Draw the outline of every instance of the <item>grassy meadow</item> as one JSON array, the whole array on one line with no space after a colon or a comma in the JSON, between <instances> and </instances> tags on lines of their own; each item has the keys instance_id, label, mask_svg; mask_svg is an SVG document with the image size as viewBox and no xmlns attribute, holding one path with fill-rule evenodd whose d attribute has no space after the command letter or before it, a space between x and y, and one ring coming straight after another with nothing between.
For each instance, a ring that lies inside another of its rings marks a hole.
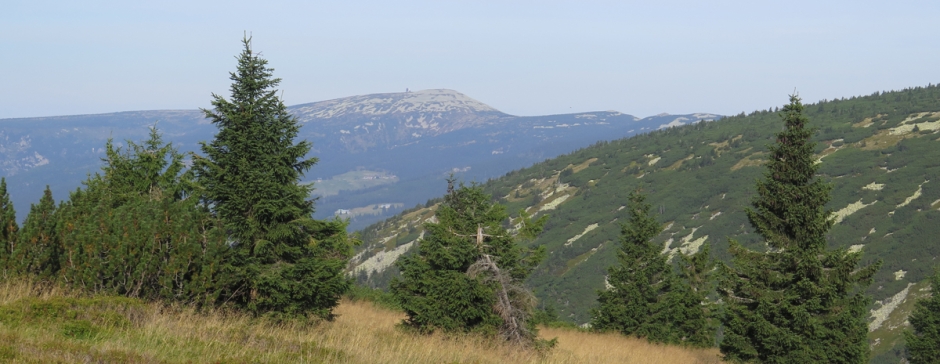
<instances>
[{"instance_id":1,"label":"grassy meadow","mask_svg":"<svg viewBox=\"0 0 940 364\"><path fill-rule=\"evenodd\" d=\"M344 300L336 310L337 317L334 321L310 324L273 322L253 318L240 313L218 310L199 312L190 307L167 305L120 297L80 295L55 286L47 286L26 281L4 279L0 285L0 362L25 363L252 363L260 362L287 363L720 363L717 349L703 350L651 344L643 340L612 334L596 334L565 328L543 328L540 332L544 338L558 338L558 346L545 353L524 351L475 336L417 335L407 333L395 326L405 317L402 313L379 307L370 302Z\"/></svg>"}]
</instances>

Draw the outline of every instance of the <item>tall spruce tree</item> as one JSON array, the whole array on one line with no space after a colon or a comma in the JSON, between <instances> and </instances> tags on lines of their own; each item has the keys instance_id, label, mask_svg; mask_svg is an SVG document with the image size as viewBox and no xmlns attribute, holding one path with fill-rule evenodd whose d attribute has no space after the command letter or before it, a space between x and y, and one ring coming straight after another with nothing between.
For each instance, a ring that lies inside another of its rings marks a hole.
<instances>
[{"instance_id":1,"label":"tall spruce tree","mask_svg":"<svg viewBox=\"0 0 940 364\"><path fill-rule=\"evenodd\" d=\"M391 291L399 301L408 316L406 324L421 331L474 332L497 334L505 340L524 345L535 343L535 328L529 319L534 311L534 296L524 287L524 281L544 256L544 249L523 249L518 242L522 238L532 238L540 232L545 220L544 216L534 222L524 215L517 219L515 235L502 225L510 219L503 206L492 202L479 186L461 186L450 189L435 215L437 222L426 222L424 238L418 242L417 254L401 257L396 264L401 271L401 278L395 278L391 284Z\"/></svg>"},{"instance_id":2,"label":"tall spruce tree","mask_svg":"<svg viewBox=\"0 0 940 364\"><path fill-rule=\"evenodd\" d=\"M931 291L931 297L922 299L916 302L915 307L909 318L913 331L905 332L907 355L908 360L913 364L940 363L940 268L930 277Z\"/></svg>"},{"instance_id":3,"label":"tall spruce tree","mask_svg":"<svg viewBox=\"0 0 940 364\"><path fill-rule=\"evenodd\" d=\"M214 140L201 148L205 156L196 158L193 166L203 188L204 199L228 229L234 255L226 269L234 279L226 298L257 313L296 315L314 314L327 317L349 285L342 273L351 254L351 246L342 221L318 221L313 219L312 185L300 183L301 176L316 163L317 158L305 158L312 145L306 141L295 142L300 126L275 92L280 79L274 78L266 60L252 50L250 38L245 38L236 71L231 74L230 101L213 93L213 110L204 110L207 118L219 128Z\"/></svg>"},{"instance_id":4,"label":"tall spruce tree","mask_svg":"<svg viewBox=\"0 0 940 364\"><path fill-rule=\"evenodd\" d=\"M784 130L776 134L776 143L769 146L769 154L763 179L757 182L758 195L746 213L752 225L768 245L767 252L750 251L731 240L732 266L722 264L718 290L726 304L722 318L725 335L719 347L726 358L738 362L807 363L861 363L867 361L869 353L865 315L871 300L863 292L881 263L860 267L861 252L849 253L845 249L827 250L826 233L833 224L831 210L824 208L830 197L831 186L815 176L818 167L813 154L815 143L810 140L815 129L809 127L799 98L791 95L790 102L782 111Z\"/></svg>"},{"instance_id":5,"label":"tall spruce tree","mask_svg":"<svg viewBox=\"0 0 940 364\"><path fill-rule=\"evenodd\" d=\"M707 249L691 257L681 255L682 275L675 274L661 247L651 241L662 232L662 226L649 214L651 206L640 191L636 190L629 195L629 221L621 226L621 249L618 253L619 264L608 268L607 289L598 291L598 307L591 310L593 328L602 331L609 330L645 338L651 341L700 346L712 345L714 332L708 321L705 300L706 275L710 262ZM697 289L693 289L691 282L697 282Z\"/></svg>"},{"instance_id":6,"label":"tall spruce tree","mask_svg":"<svg viewBox=\"0 0 940 364\"><path fill-rule=\"evenodd\" d=\"M19 228L17 224L15 210L8 193L5 178L0 178L0 273L9 270L8 262L13 253Z\"/></svg>"}]
</instances>

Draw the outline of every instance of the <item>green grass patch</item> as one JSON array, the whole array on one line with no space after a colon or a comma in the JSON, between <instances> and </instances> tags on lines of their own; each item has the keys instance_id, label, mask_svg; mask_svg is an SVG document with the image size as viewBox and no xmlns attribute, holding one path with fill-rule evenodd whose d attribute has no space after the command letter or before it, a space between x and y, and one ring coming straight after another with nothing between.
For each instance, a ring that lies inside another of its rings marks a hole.
<instances>
[{"instance_id":1,"label":"green grass patch","mask_svg":"<svg viewBox=\"0 0 940 364\"><path fill-rule=\"evenodd\" d=\"M595 248L593 248L571 259L566 262L566 268L558 275L563 275L569 271L573 268L589 259L593 255L599 251L607 242L605 242Z\"/></svg>"}]
</instances>

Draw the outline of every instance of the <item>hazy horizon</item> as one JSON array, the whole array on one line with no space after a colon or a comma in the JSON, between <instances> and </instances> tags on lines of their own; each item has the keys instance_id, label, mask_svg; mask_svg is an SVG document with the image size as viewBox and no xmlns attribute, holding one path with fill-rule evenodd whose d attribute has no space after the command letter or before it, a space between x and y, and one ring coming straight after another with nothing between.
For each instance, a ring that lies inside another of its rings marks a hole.
<instances>
[{"instance_id":1,"label":"hazy horizon","mask_svg":"<svg viewBox=\"0 0 940 364\"><path fill-rule=\"evenodd\" d=\"M263 3L213 1L197 3L174 1L155 3L32 1L12 0L0 15L0 85L0 118L14 118L209 107L212 92L226 96L243 32L253 35L255 50L261 51L280 78L285 103L292 105L366 94L440 88L453 89L504 112L521 116L614 110L642 117L663 113L678 114L705 112L729 115L782 105L795 89L806 102L862 95L940 82L940 50L930 45L940 43L940 33L932 29L940 4L929 2L874 3L840 2L821 4L806 1L772 4L730 1L641 4L614 2L478 2L454 4L424 1L403 3L363 2L329 3L279 1Z\"/></svg>"}]
</instances>

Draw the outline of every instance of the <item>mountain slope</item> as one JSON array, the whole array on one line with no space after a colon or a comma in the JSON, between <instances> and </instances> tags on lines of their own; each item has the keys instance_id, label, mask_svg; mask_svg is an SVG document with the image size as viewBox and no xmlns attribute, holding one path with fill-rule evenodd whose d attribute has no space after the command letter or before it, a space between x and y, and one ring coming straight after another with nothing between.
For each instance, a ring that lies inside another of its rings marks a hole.
<instances>
[{"instance_id":1,"label":"mountain slope","mask_svg":"<svg viewBox=\"0 0 940 364\"><path fill-rule=\"evenodd\" d=\"M306 177L308 182L318 182L324 185L323 197L318 203L318 218L329 217L337 210L358 211L362 215L350 214L354 227L361 227L440 194L431 186L455 171L466 179L484 180L584 146L599 140L609 140L656 128L664 124L718 118L710 114L662 116L641 119L617 112L600 112L549 116L521 117L508 115L453 90L425 90L412 92L365 95L292 106L288 110L303 123L299 136L313 142L312 154L321 160ZM198 141L210 141L216 130L197 109L174 111L147 111L106 114L0 120L0 175L7 177L14 202L22 218L30 203L37 200L46 184L51 184L54 195L60 199L80 184L87 174L97 172L105 141L112 136L119 145L124 139L139 140L146 137L147 128L155 123L167 139L184 151L198 151Z\"/></svg>"},{"instance_id":2,"label":"mountain slope","mask_svg":"<svg viewBox=\"0 0 940 364\"><path fill-rule=\"evenodd\" d=\"M666 230L654 240L669 254L698 251L703 244L709 244L716 259L728 260L727 239L734 239L751 248L764 249L764 245L750 227L744 213L754 189L754 183L764 171L761 167L774 132L781 129L780 119L774 111L766 110L710 122L676 127L611 142L605 142L507 174L484 184L484 188L513 212L523 208L537 216L550 215L542 235L531 244L544 245L550 253L529 281L543 305L554 306L563 317L580 324L588 321L588 311L595 304L596 290L603 288L606 268L615 263L620 222L625 221L627 194L636 187L643 188ZM817 103L806 108L812 126L818 127L816 152L821 162L820 176L834 185L830 207L837 222L829 234L830 247L864 251L863 263L883 258L884 264L869 292L882 303L874 305L878 315L890 315L888 300L910 284L923 281L940 254L940 165L940 88L932 86ZM379 287L395 274L391 264L396 256L407 253L422 233L421 224L433 216L434 201L422 207L369 227L362 233L365 243L349 268L358 280Z\"/></svg>"}]
</instances>

